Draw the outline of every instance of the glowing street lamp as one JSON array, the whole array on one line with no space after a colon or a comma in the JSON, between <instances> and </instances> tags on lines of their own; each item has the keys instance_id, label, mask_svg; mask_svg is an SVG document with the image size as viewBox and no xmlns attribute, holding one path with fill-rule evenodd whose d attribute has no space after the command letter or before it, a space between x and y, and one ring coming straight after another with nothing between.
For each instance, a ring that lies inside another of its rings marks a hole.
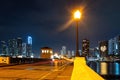
<instances>
[{"instance_id":1,"label":"glowing street lamp","mask_svg":"<svg viewBox=\"0 0 120 80\"><path fill-rule=\"evenodd\" d=\"M74 19L80 19L81 18L81 14L79 10L77 10L74 14Z\"/></svg>"},{"instance_id":2,"label":"glowing street lamp","mask_svg":"<svg viewBox=\"0 0 120 80\"><path fill-rule=\"evenodd\" d=\"M76 21L76 57L77 57L81 56L79 54L79 44L78 31L78 21L80 20L81 16L81 14L79 10L77 10L74 14L74 18Z\"/></svg>"}]
</instances>

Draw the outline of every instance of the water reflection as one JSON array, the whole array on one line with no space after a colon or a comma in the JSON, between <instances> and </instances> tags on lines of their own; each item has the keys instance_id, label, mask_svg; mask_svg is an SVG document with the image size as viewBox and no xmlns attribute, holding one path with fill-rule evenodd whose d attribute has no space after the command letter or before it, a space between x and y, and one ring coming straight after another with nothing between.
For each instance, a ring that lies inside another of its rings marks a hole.
<instances>
[{"instance_id":1,"label":"water reflection","mask_svg":"<svg viewBox=\"0 0 120 80\"><path fill-rule=\"evenodd\" d=\"M119 76L120 79L120 62L89 62L88 65L89 66L95 71L99 74L103 76L107 76L107 78L113 77L111 78L116 78L116 75L118 79ZM110 80L112 79L108 79L106 80ZM113 80L117 80L117 79L113 79Z\"/></svg>"},{"instance_id":2,"label":"water reflection","mask_svg":"<svg viewBox=\"0 0 120 80\"><path fill-rule=\"evenodd\" d=\"M105 75L109 74L108 73L107 68L108 67L107 64L108 63L102 62L100 66L101 67L100 72L101 70L100 74Z\"/></svg>"},{"instance_id":3,"label":"water reflection","mask_svg":"<svg viewBox=\"0 0 120 80\"><path fill-rule=\"evenodd\" d=\"M120 74L120 70L119 67L120 69L120 64L116 63L114 63L115 69L115 75L119 75Z\"/></svg>"}]
</instances>

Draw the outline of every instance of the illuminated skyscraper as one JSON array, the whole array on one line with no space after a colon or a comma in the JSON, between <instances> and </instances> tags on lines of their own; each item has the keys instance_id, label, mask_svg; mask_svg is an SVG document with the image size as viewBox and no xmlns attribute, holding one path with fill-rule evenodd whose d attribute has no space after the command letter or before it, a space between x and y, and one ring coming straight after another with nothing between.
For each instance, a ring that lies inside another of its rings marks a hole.
<instances>
[{"instance_id":1,"label":"illuminated skyscraper","mask_svg":"<svg viewBox=\"0 0 120 80\"><path fill-rule=\"evenodd\" d=\"M120 55L120 36L116 36L114 39L114 55Z\"/></svg>"},{"instance_id":2,"label":"illuminated skyscraper","mask_svg":"<svg viewBox=\"0 0 120 80\"><path fill-rule=\"evenodd\" d=\"M75 57L75 53L72 49L72 53L71 51L72 54L72 57Z\"/></svg>"},{"instance_id":3,"label":"illuminated skyscraper","mask_svg":"<svg viewBox=\"0 0 120 80\"><path fill-rule=\"evenodd\" d=\"M29 57L33 56L32 49L32 37L30 36L28 36L27 41L28 39L27 45L26 49L27 47L27 57Z\"/></svg>"},{"instance_id":4,"label":"illuminated skyscraper","mask_svg":"<svg viewBox=\"0 0 120 80\"><path fill-rule=\"evenodd\" d=\"M7 46L5 41L1 41L2 53L1 55L7 55Z\"/></svg>"},{"instance_id":5,"label":"illuminated skyscraper","mask_svg":"<svg viewBox=\"0 0 120 80\"><path fill-rule=\"evenodd\" d=\"M85 39L83 39L82 44L82 55L85 56L89 55L89 40Z\"/></svg>"},{"instance_id":6,"label":"illuminated skyscraper","mask_svg":"<svg viewBox=\"0 0 120 80\"><path fill-rule=\"evenodd\" d=\"M62 56L66 56L66 52L68 52L66 50L66 46L62 46L61 54Z\"/></svg>"},{"instance_id":7,"label":"illuminated skyscraper","mask_svg":"<svg viewBox=\"0 0 120 80\"><path fill-rule=\"evenodd\" d=\"M113 55L114 53L114 39L110 39L108 42L108 55Z\"/></svg>"},{"instance_id":8,"label":"illuminated skyscraper","mask_svg":"<svg viewBox=\"0 0 120 80\"><path fill-rule=\"evenodd\" d=\"M109 45L108 54L111 55L120 55L120 35L118 36L117 36L109 40L108 47Z\"/></svg>"},{"instance_id":9,"label":"illuminated skyscraper","mask_svg":"<svg viewBox=\"0 0 120 80\"><path fill-rule=\"evenodd\" d=\"M18 55L21 56L22 54L22 40L19 36L17 39L17 43Z\"/></svg>"},{"instance_id":10,"label":"illuminated skyscraper","mask_svg":"<svg viewBox=\"0 0 120 80\"><path fill-rule=\"evenodd\" d=\"M17 56L18 54L17 44L17 40L15 39L11 39L9 40L8 41L8 52L10 56Z\"/></svg>"},{"instance_id":11,"label":"illuminated skyscraper","mask_svg":"<svg viewBox=\"0 0 120 80\"><path fill-rule=\"evenodd\" d=\"M72 55L70 50L69 49L67 55L68 53L67 57L69 58L72 58Z\"/></svg>"},{"instance_id":12,"label":"illuminated skyscraper","mask_svg":"<svg viewBox=\"0 0 120 80\"><path fill-rule=\"evenodd\" d=\"M32 45L32 37L30 36L28 36L28 44Z\"/></svg>"},{"instance_id":13,"label":"illuminated skyscraper","mask_svg":"<svg viewBox=\"0 0 120 80\"><path fill-rule=\"evenodd\" d=\"M26 54L26 47L27 49L26 43L22 43L22 53L23 57L24 57L28 56Z\"/></svg>"},{"instance_id":14,"label":"illuminated skyscraper","mask_svg":"<svg viewBox=\"0 0 120 80\"><path fill-rule=\"evenodd\" d=\"M101 57L105 57L108 56L108 41L100 41L99 44L99 48Z\"/></svg>"}]
</instances>

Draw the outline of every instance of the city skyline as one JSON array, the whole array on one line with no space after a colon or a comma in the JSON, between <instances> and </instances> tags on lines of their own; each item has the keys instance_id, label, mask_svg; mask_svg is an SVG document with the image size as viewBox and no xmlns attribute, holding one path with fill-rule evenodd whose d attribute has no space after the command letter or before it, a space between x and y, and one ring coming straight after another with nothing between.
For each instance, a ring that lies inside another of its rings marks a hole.
<instances>
[{"instance_id":1,"label":"city skyline","mask_svg":"<svg viewBox=\"0 0 120 80\"><path fill-rule=\"evenodd\" d=\"M119 21L120 17L120 8L119 10L120 4L119 6L120 1L118 0L113 1L113 0L88 1L86 0L68 0L70 1L64 0L57 1L55 0L28 0L22 0L18 1L14 0L3 0L5 1L0 1L0 12L1 10L0 17L0 40L2 40L6 41L13 38L20 37L24 38L24 41L26 41L25 38L29 35L33 37L33 49L36 53L40 53L40 48L43 47L47 46L53 48L53 50L57 51L61 49L61 46L66 45L64 46L69 46L69 50L75 50L75 23L74 21L65 29L61 31L61 27L62 28L71 20L72 14L72 10L79 7L80 8L84 6L83 13L82 12L83 17L79 23L79 35L80 49L82 45L82 39L86 38L90 40L90 47L94 47L98 46L98 41L104 40L108 40L120 34L120 25Z\"/></svg>"}]
</instances>

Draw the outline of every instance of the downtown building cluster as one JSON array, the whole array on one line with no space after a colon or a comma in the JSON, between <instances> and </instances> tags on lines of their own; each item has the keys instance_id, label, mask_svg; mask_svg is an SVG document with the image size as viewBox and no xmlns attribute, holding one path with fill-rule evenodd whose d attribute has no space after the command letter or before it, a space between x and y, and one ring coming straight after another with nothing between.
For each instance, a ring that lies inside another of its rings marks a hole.
<instances>
[{"instance_id":1,"label":"downtown building cluster","mask_svg":"<svg viewBox=\"0 0 120 80\"><path fill-rule=\"evenodd\" d=\"M120 56L120 35L117 36L109 40L104 41L100 41L99 44L99 48L101 55L101 56L105 57L110 56Z\"/></svg>"},{"instance_id":2,"label":"downtown building cluster","mask_svg":"<svg viewBox=\"0 0 120 80\"><path fill-rule=\"evenodd\" d=\"M115 57L113 56L119 57L120 55L120 35L117 36L111 39L107 40L103 40L98 42L98 46L94 48L90 48L90 41L87 39L83 39L82 42L82 50L79 50L80 57L81 56L85 56L89 58L91 57L94 58L105 58L109 59L110 56ZM74 57L76 52L72 50L73 51L68 50L67 52L66 46L63 46L61 50L60 49L60 54L63 56L67 56L69 58Z\"/></svg>"},{"instance_id":3,"label":"downtown building cluster","mask_svg":"<svg viewBox=\"0 0 120 80\"><path fill-rule=\"evenodd\" d=\"M23 42L22 38L18 37L17 39L9 39L6 43L5 41L1 41L1 52L0 56L9 56L14 58L17 57L21 58L26 57L24 58L28 57L31 58L29 57L33 57L32 48L32 37L30 36L28 36L27 41L27 43Z\"/></svg>"},{"instance_id":4,"label":"downtown building cluster","mask_svg":"<svg viewBox=\"0 0 120 80\"><path fill-rule=\"evenodd\" d=\"M88 56L89 50L89 44L90 46L89 41L88 39L83 39L82 42L82 50L79 50L79 55L82 56ZM66 46L62 46L62 50L61 48L60 53L62 56L65 56L69 58L75 57L76 55L76 53L73 49L72 51L68 50L67 50Z\"/></svg>"}]
</instances>

